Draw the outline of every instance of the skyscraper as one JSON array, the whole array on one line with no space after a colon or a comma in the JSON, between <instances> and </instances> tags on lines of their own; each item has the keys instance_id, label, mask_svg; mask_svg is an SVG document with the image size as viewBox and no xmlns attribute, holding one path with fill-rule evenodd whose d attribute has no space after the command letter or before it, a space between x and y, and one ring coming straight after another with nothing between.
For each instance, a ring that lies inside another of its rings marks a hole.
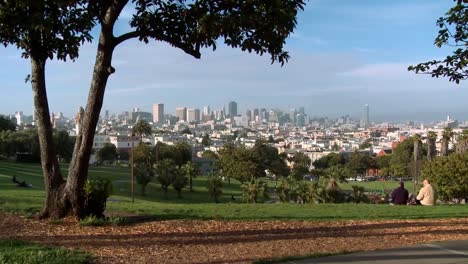
<instances>
[{"instance_id":1,"label":"skyscraper","mask_svg":"<svg viewBox=\"0 0 468 264\"><path fill-rule=\"evenodd\" d=\"M163 123L164 121L164 104L160 103L156 104L153 104L153 122L156 123Z\"/></svg>"},{"instance_id":2,"label":"skyscraper","mask_svg":"<svg viewBox=\"0 0 468 264\"><path fill-rule=\"evenodd\" d=\"M176 110L175 114L179 119L179 121L186 121L187 119L187 108L185 107L180 107L176 108Z\"/></svg>"},{"instance_id":3,"label":"skyscraper","mask_svg":"<svg viewBox=\"0 0 468 264\"><path fill-rule=\"evenodd\" d=\"M187 121L190 122L199 122L200 120L200 110L198 109L187 109Z\"/></svg>"},{"instance_id":4,"label":"skyscraper","mask_svg":"<svg viewBox=\"0 0 468 264\"><path fill-rule=\"evenodd\" d=\"M228 108L228 113L229 117L232 117L237 116L237 103L233 101L231 101L230 103L229 101Z\"/></svg>"},{"instance_id":5,"label":"skyscraper","mask_svg":"<svg viewBox=\"0 0 468 264\"><path fill-rule=\"evenodd\" d=\"M203 109L203 115L207 116L211 114L210 107L208 106L204 106Z\"/></svg>"},{"instance_id":6,"label":"skyscraper","mask_svg":"<svg viewBox=\"0 0 468 264\"><path fill-rule=\"evenodd\" d=\"M259 110L260 109L257 108L253 109L253 110L251 114L252 115L251 118L252 121L256 121L257 117L258 115L259 117Z\"/></svg>"},{"instance_id":7,"label":"skyscraper","mask_svg":"<svg viewBox=\"0 0 468 264\"><path fill-rule=\"evenodd\" d=\"M365 128L368 128L370 125L370 115L369 104L365 104L365 118L364 122Z\"/></svg>"}]
</instances>

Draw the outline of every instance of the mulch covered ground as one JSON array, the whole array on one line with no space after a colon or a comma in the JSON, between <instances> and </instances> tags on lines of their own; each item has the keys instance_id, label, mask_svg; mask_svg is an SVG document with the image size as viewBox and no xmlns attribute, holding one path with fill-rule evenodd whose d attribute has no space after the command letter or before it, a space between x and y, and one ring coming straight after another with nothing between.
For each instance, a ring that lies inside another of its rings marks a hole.
<instances>
[{"instance_id":1,"label":"mulch covered ground","mask_svg":"<svg viewBox=\"0 0 468 264\"><path fill-rule=\"evenodd\" d=\"M304 255L316 252L362 251L447 240L468 239L468 219L375 221L346 221L324 222L280 221L245 222L217 221L155 221L135 224L122 227L80 227L70 219L58 224L26 218L12 214L0 213L0 238L14 238L54 246L62 246L90 252L97 257L96 262L102 263L250 263L255 260L295 255Z\"/></svg>"}]
</instances>

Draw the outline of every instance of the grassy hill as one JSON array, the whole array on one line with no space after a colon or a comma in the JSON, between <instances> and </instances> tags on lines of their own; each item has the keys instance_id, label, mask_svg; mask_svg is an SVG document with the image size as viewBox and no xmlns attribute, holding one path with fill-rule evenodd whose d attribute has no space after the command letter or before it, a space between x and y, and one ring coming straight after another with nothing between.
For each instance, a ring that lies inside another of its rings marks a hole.
<instances>
[{"instance_id":1,"label":"grassy hill","mask_svg":"<svg viewBox=\"0 0 468 264\"><path fill-rule=\"evenodd\" d=\"M451 206L420 207L362 204L283 204L241 204L241 191L239 182L224 183L224 193L220 204L213 203L207 193L205 177L195 178L194 183L195 192L191 193L184 189L182 194L183 198L177 198L176 192L171 189L167 198L163 197L163 192L156 181L150 183L147 189L147 196L139 196L139 185L135 186L135 203L131 203L131 180L129 168L91 167L89 171L90 177L107 177L113 182L114 194L110 197L107 207L109 213L121 212L153 216L160 219L215 219L238 220L325 220L348 219L408 219L431 218L463 217L468 215L468 206L461 205ZM40 165L0 161L0 210L12 211L24 214L36 213L40 210L45 193L43 189L43 180ZM350 189L352 184L359 184L371 189L392 189L397 186L397 182L366 182L343 184L343 189ZM19 188L11 181L12 175L16 175L18 179L33 184L32 188ZM62 169L65 176L68 168L62 164Z\"/></svg>"}]
</instances>

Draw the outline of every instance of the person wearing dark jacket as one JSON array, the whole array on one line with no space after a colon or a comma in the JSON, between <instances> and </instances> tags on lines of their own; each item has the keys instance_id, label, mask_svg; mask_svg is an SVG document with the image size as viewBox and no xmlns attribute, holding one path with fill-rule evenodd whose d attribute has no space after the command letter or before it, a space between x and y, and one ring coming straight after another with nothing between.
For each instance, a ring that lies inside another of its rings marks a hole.
<instances>
[{"instance_id":1,"label":"person wearing dark jacket","mask_svg":"<svg viewBox=\"0 0 468 264\"><path fill-rule=\"evenodd\" d=\"M393 191L391 196L392 202L392 204L397 205L406 205L408 200L409 195L408 191L404 188L404 182L399 182L399 187Z\"/></svg>"}]
</instances>

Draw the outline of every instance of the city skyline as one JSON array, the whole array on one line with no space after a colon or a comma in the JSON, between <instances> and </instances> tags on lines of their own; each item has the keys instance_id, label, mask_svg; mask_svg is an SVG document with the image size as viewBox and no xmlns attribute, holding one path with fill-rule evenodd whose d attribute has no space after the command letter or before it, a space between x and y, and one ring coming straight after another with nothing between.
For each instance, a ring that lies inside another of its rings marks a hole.
<instances>
[{"instance_id":1,"label":"city skyline","mask_svg":"<svg viewBox=\"0 0 468 264\"><path fill-rule=\"evenodd\" d=\"M277 64L271 65L268 57L249 54L220 45L215 53L205 49L201 60L196 60L180 51L161 43L151 43L147 45L130 41L116 51L114 65L116 73L110 77L103 108L115 113L137 106L150 113L154 101L164 102L166 109L172 109L181 105L201 109L205 105L209 105L214 109L222 109L230 101L240 102L238 112L256 108L259 101L266 108L289 109L302 104L309 116L326 116L335 117L347 114L358 117L362 117L362 105L368 103L372 105L373 119L378 120L422 120L439 119L449 114L460 119L468 119L468 111L464 100L468 95L467 83L459 85L450 84L446 79L437 79L408 72L406 66L445 55L448 49L438 49L432 44L436 33L435 20L446 12L452 3L448 1L423 0L407 1L376 1L362 0L351 3L339 3L343 8L335 10L338 0L327 1L313 0L308 3L305 11L299 14L297 31L288 39L286 47L292 56L290 62L283 67ZM48 62L47 77L50 112L63 112L69 116L74 115L79 107L85 105L96 47L96 43L82 47L80 57L75 63ZM0 81L5 94L15 94L14 100L5 96L0 99L0 113L13 113L21 110L26 113L32 113L32 95L29 83L23 83L29 69L29 61L20 59L20 52L13 48L1 48L0 54L6 66L0 74ZM117 28L124 30L128 17L122 17Z\"/></svg>"}]
</instances>

